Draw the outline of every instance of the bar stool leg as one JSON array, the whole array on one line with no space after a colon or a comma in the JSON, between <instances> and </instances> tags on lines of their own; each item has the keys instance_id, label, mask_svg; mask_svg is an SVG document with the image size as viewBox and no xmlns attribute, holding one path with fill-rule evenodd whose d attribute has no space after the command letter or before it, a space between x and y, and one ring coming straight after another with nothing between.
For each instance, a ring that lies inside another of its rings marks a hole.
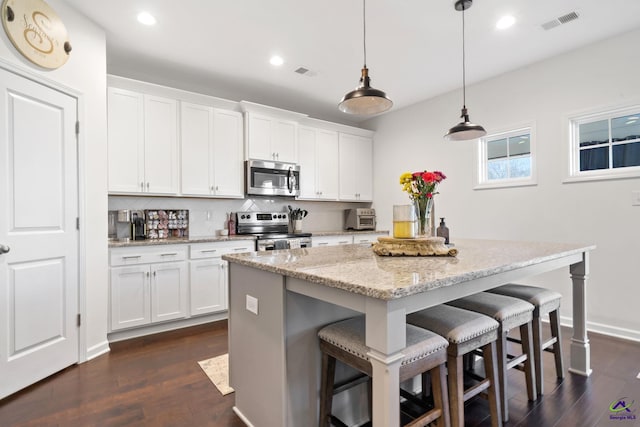
<instances>
[{"instance_id":1,"label":"bar stool leg","mask_svg":"<svg viewBox=\"0 0 640 427\"><path fill-rule=\"evenodd\" d=\"M497 373L498 369L496 360L493 356L496 352L496 345L495 341L482 347L482 348L486 377L490 379L490 386L487 391L490 410L492 427L502 427L502 417L500 397L501 395L501 391Z\"/></svg>"},{"instance_id":2,"label":"bar stool leg","mask_svg":"<svg viewBox=\"0 0 640 427\"><path fill-rule=\"evenodd\" d=\"M320 398L319 427L330 427L331 423L330 421L332 410L333 391L334 387L335 375L336 359L323 352L322 356L321 373L321 388L322 392Z\"/></svg>"},{"instance_id":3,"label":"bar stool leg","mask_svg":"<svg viewBox=\"0 0 640 427\"><path fill-rule=\"evenodd\" d=\"M533 354L532 347L535 347L532 336L531 323L526 323L520 326L520 330L523 353L528 356L524 362L524 369L527 387L528 397L530 401L534 401L537 399L536 384L537 380L535 364L538 363L536 358ZM532 359L536 359L534 364Z\"/></svg>"},{"instance_id":4,"label":"bar stool leg","mask_svg":"<svg viewBox=\"0 0 640 427\"><path fill-rule=\"evenodd\" d=\"M505 423L509 420L507 396L507 337L508 331L503 330L501 325L498 330L497 351L498 381L499 379L500 392L502 411L502 418Z\"/></svg>"},{"instance_id":5,"label":"bar stool leg","mask_svg":"<svg viewBox=\"0 0 640 427\"><path fill-rule=\"evenodd\" d=\"M459 357L449 355L447 359L448 382L449 400L451 419L451 427L464 427L464 396L463 373L463 363L462 356L457 356Z\"/></svg>"},{"instance_id":6,"label":"bar stool leg","mask_svg":"<svg viewBox=\"0 0 640 427\"><path fill-rule=\"evenodd\" d=\"M542 395L544 391L543 366L543 350L542 345L543 345L541 317L539 316L534 316L532 323L533 323L533 342L535 362L536 374L536 381L537 393ZM521 343L522 341L522 334L521 336Z\"/></svg>"},{"instance_id":7,"label":"bar stool leg","mask_svg":"<svg viewBox=\"0 0 640 427\"><path fill-rule=\"evenodd\" d=\"M561 340L561 333L559 321L559 313L557 309L549 313L552 333L553 336L556 337L556 342L553 346L554 353L557 378L564 379L564 370L562 349Z\"/></svg>"},{"instance_id":8,"label":"bar stool leg","mask_svg":"<svg viewBox=\"0 0 640 427\"><path fill-rule=\"evenodd\" d=\"M445 364L441 364L430 371L430 375L433 392L434 408L441 408L442 412L442 418L438 418L436 421L436 427L446 427L450 426L450 412L448 399L444 399L444 394L442 393L446 390L447 384L447 376Z\"/></svg>"}]
</instances>

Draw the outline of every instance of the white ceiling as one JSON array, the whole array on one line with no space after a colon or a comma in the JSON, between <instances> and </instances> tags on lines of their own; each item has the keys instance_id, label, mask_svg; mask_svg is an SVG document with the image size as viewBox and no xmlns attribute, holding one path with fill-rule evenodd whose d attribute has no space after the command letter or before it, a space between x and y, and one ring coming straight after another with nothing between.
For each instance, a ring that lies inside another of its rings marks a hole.
<instances>
[{"instance_id":1,"label":"white ceiling","mask_svg":"<svg viewBox=\"0 0 640 427\"><path fill-rule=\"evenodd\" d=\"M363 62L362 0L180 0L65 0L106 30L108 69L111 73L208 93L225 99L247 100L305 113L326 120L356 123L365 118L344 115L337 110L337 104L343 95L357 86ZM640 27L640 0L476 0L466 14L467 84L477 82L552 56ZM462 74L461 33L461 13L454 10L454 0L367 0L367 60L373 87L384 90L394 102L392 111L461 87ZM547 31L540 25L573 11L577 12L580 18ZM504 32L494 29L497 19L508 12L517 18L516 25ZM136 14L144 9L158 18L156 26L146 27L136 22ZM285 64L278 69L269 64L270 55L277 53L284 58ZM301 66L310 69L312 75L301 76L293 71ZM467 98L472 105L473 91L468 91Z\"/></svg>"}]
</instances>

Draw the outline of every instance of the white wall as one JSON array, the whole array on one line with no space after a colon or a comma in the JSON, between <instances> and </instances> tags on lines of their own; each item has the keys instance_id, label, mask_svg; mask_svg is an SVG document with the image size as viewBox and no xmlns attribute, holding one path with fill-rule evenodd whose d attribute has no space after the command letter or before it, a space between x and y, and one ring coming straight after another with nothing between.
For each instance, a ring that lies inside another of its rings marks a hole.
<instances>
[{"instance_id":1,"label":"white wall","mask_svg":"<svg viewBox=\"0 0 640 427\"><path fill-rule=\"evenodd\" d=\"M107 223L106 219L107 197L106 95L106 47L104 31L69 7L66 3L60 0L48 0L48 4L56 11L66 26L73 49L67 63L60 68L52 71L44 70L24 59L14 48L4 31L0 31L0 58L20 68L72 89L82 94L79 115L81 121L80 152L81 177L80 188L85 205L80 207L84 239L81 244L86 293L85 298L79 302L85 305L84 336L81 340L81 359L94 356L108 349L107 332L108 271L107 266Z\"/></svg>"},{"instance_id":2,"label":"white wall","mask_svg":"<svg viewBox=\"0 0 640 427\"><path fill-rule=\"evenodd\" d=\"M538 184L532 187L484 190L473 190L474 152L476 142L445 142L441 136L458 121L462 97L460 90L371 120L364 125L377 131L374 147L374 198L380 227L390 229L392 222L392 205L409 203L407 195L401 191L398 178L403 171L442 170L449 177L440 186L435 201L437 216L446 216L453 243L458 237L579 242L594 243L598 246L591 256L591 275L588 284L588 324L590 329L640 340L640 317L637 313L637 303L640 299L640 285L638 263L640 256L640 206L631 206L631 191L640 189L640 178L563 184L567 169L567 115L595 108L640 103L640 87L637 82L640 56L636 54L640 31L634 31L477 84L467 88L467 104L473 122L482 124L489 132L525 122L535 122ZM571 312L568 270L534 278L529 282L560 290L565 297L562 313L565 323L570 321ZM473 74L473 66L466 73Z\"/></svg>"}]
</instances>

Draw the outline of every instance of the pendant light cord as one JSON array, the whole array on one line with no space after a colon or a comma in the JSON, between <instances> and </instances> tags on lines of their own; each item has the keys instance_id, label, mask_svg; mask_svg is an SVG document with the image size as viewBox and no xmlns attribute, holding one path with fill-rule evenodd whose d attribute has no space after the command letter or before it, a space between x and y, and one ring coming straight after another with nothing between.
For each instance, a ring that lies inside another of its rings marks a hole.
<instances>
[{"instance_id":1,"label":"pendant light cord","mask_svg":"<svg viewBox=\"0 0 640 427\"><path fill-rule=\"evenodd\" d=\"M465 11L465 4L463 0L462 7L462 46L463 78L463 108L466 109L466 75L465 71L466 67L465 60L465 17L464 19Z\"/></svg>"},{"instance_id":2,"label":"pendant light cord","mask_svg":"<svg viewBox=\"0 0 640 427\"><path fill-rule=\"evenodd\" d=\"M364 68L366 68L366 61L367 63L366 56L366 0L363 0L363 42L364 62Z\"/></svg>"}]
</instances>

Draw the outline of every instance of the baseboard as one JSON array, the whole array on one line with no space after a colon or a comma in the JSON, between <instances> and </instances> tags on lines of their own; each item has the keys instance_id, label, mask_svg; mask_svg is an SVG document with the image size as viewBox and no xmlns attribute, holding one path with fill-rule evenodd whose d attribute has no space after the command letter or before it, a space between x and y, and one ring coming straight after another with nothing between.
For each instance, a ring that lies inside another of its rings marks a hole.
<instances>
[{"instance_id":1,"label":"baseboard","mask_svg":"<svg viewBox=\"0 0 640 427\"><path fill-rule=\"evenodd\" d=\"M246 426L250 427L254 427L252 423L248 420L236 406L233 406L233 412L240 418L242 422L244 422Z\"/></svg>"},{"instance_id":2,"label":"baseboard","mask_svg":"<svg viewBox=\"0 0 640 427\"><path fill-rule=\"evenodd\" d=\"M106 340L98 344L87 349L86 360L87 361L88 361L95 358L99 356L107 353L110 351L109 342Z\"/></svg>"},{"instance_id":3,"label":"baseboard","mask_svg":"<svg viewBox=\"0 0 640 427\"><path fill-rule=\"evenodd\" d=\"M587 331L622 339L636 342L640 342L640 332L635 330L628 329L595 322L591 322L587 321ZM570 317L560 316L560 321L562 326L573 327L573 319Z\"/></svg>"},{"instance_id":4,"label":"baseboard","mask_svg":"<svg viewBox=\"0 0 640 427\"><path fill-rule=\"evenodd\" d=\"M170 331L187 327L199 325L216 321L223 320L228 318L228 312L224 310L224 312L178 320L162 323L112 332L108 334L108 342L111 343L158 333Z\"/></svg>"}]
</instances>

